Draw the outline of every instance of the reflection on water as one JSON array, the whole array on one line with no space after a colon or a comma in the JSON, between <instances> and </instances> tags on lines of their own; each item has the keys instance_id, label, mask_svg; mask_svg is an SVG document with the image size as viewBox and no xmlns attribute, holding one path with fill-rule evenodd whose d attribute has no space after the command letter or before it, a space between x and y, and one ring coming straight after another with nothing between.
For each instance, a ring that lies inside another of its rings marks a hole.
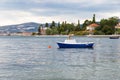
<instances>
[{"instance_id":1,"label":"reflection on water","mask_svg":"<svg viewBox=\"0 0 120 80\"><path fill-rule=\"evenodd\" d=\"M119 46L120 40L111 40L107 38L96 38L78 37L74 37L79 41L91 41L95 42L95 44L94 49L58 49L58 47L56 43L56 41L62 41L66 38L53 37L55 38L47 37L37 37L39 38L33 37L0 37L0 79L3 80L119 80L120 70L120 44ZM48 45L51 45L51 48L48 48Z\"/></svg>"}]
</instances>

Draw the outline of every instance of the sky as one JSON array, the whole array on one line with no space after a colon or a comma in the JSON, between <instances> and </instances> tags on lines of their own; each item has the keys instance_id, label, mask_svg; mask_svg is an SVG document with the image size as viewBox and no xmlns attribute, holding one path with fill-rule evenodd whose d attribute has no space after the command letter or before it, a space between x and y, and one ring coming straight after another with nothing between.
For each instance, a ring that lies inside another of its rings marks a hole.
<instances>
[{"instance_id":1,"label":"sky","mask_svg":"<svg viewBox=\"0 0 120 80\"><path fill-rule=\"evenodd\" d=\"M119 17L120 19L120 1L118 0L0 0L0 26L7 25L17 24L29 22L45 23L47 22L49 23L53 21L57 22L61 22L66 21L72 23L77 23L77 22L79 19L82 24L85 20L92 20L93 14L96 14L96 21L99 21L104 18L109 18L115 16Z\"/></svg>"}]
</instances>

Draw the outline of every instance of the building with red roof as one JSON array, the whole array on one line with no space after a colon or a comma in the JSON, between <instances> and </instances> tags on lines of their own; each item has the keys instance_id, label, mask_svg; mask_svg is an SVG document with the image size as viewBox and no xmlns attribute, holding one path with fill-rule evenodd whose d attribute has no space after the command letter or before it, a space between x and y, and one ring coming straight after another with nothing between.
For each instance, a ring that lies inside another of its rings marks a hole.
<instances>
[{"instance_id":1,"label":"building with red roof","mask_svg":"<svg viewBox=\"0 0 120 80\"><path fill-rule=\"evenodd\" d=\"M91 31L95 30L95 28L99 26L98 24L94 23L91 24L86 27L86 30Z\"/></svg>"}]
</instances>

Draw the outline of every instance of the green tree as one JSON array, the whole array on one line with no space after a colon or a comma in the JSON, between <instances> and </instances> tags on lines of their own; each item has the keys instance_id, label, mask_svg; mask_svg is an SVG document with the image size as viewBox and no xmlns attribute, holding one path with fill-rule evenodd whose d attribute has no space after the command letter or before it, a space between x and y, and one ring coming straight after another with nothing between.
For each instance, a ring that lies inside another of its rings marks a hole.
<instances>
[{"instance_id":1,"label":"green tree","mask_svg":"<svg viewBox=\"0 0 120 80\"><path fill-rule=\"evenodd\" d=\"M113 17L109 18L109 20L108 25L111 26L112 30L114 30L113 32L115 32L115 31L115 27L118 23L119 18L117 17Z\"/></svg>"},{"instance_id":2,"label":"green tree","mask_svg":"<svg viewBox=\"0 0 120 80\"><path fill-rule=\"evenodd\" d=\"M45 23L45 27L49 27L49 24L47 23Z\"/></svg>"},{"instance_id":3,"label":"green tree","mask_svg":"<svg viewBox=\"0 0 120 80\"><path fill-rule=\"evenodd\" d=\"M57 31L57 27L56 27L52 29L51 34L54 35L59 34L58 29Z\"/></svg>"},{"instance_id":4,"label":"green tree","mask_svg":"<svg viewBox=\"0 0 120 80\"><path fill-rule=\"evenodd\" d=\"M65 23L63 21L60 27L60 31L63 32L65 31Z\"/></svg>"},{"instance_id":5,"label":"green tree","mask_svg":"<svg viewBox=\"0 0 120 80\"><path fill-rule=\"evenodd\" d=\"M78 19L78 23L76 27L75 25L75 31L80 31L81 30L80 25L80 21Z\"/></svg>"},{"instance_id":6,"label":"green tree","mask_svg":"<svg viewBox=\"0 0 120 80\"><path fill-rule=\"evenodd\" d=\"M69 24L66 24L67 29L66 30L67 34L71 33L70 32L75 30L74 25L73 23Z\"/></svg>"},{"instance_id":7,"label":"green tree","mask_svg":"<svg viewBox=\"0 0 120 80\"><path fill-rule=\"evenodd\" d=\"M53 27L55 28L48 28L46 31L47 36L48 35L52 35L59 34L57 28L58 27Z\"/></svg>"},{"instance_id":8,"label":"green tree","mask_svg":"<svg viewBox=\"0 0 120 80\"><path fill-rule=\"evenodd\" d=\"M36 35L36 33L34 32L32 32L32 35Z\"/></svg>"},{"instance_id":9,"label":"green tree","mask_svg":"<svg viewBox=\"0 0 120 80\"><path fill-rule=\"evenodd\" d=\"M105 34L114 34L115 32L115 26L118 22L118 19L120 18L116 17L111 17L108 19L103 19L100 21L101 29ZM107 28L107 29L106 30L106 28ZM105 33L105 31L106 31L106 32Z\"/></svg>"},{"instance_id":10,"label":"green tree","mask_svg":"<svg viewBox=\"0 0 120 80\"><path fill-rule=\"evenodd\" d=\"M104 35L106 34L101 31L96 31L95 29L94 34L95 35Z\"/></svg>"},{"instance_id":11,"label":"green tree","mask_svg":"<svg viewBox=\"0 0 120 80\"><path fill-rule=\"evenodd\" d=\"M47 36L48 35L49 35L53 34L50 32L52 31L49 27L46 31Z\"/></svg>"},{"instance_id":12,"label":"green tree","mask_svg":"<svg viewBox=\"0 0 120 80\"><path fill-rule=\"evenodd\" d=\"M108 20L106 19L101 19L100 24L103 29L103 26L108 25Z\"/></svg>"},{"instance_id":13,"label":"green tree","mask_svg":"<svg viewBox=\"0 0 120 80\"><path fill-rule=\"evenodd\" d=\"M58 24L57 29L59 35L61 32L60 26L60 22L58 22Z\"/></svg>"},{"instance_id":14,"label":"green tree","mask_svg":"<svg viewBox=\"0 0 120 80\"><path fill-rule=\"evenodd\" d=\"M51 26L50 24L50 28L54 28L55 26L55 21L52 21Z\"/></svg>"},{"instance_id":15,"label":"green tree","mask_svg":"<svg viewBox=\"0 0 120 80\"><path fill-rule=\"evenodd\" d=\"M69 30L67 28L67 21L63 22L63 26L62 24L64 31L65 31Z\"/></svg>"},{"instance_id":16,"label":"green tree","mask_svg":"<svg viewBox=\"0 0 120 80\"><path fill-rule=\"evenodd\" d=\"M95 28L95 30L100 31L102 29L101 26L99 26Z\"/></svg>"},{"instance_id":17,"label":"green tree","mask_svg":"<svg viewBox=\"0 0 120 80\"><path fill-rule=\"evenodd\" d=\"M75 30L74 24L72 22L71 24L66 22L67 21L63 22L62 23L59 27L58 25L58 29L57 29L59 34L69 34L70 32Z\"/></svg>"},{"instance_id":18,"label":"green tree","mask_svg":"<svg viewBox=\"0 0 120 80\"><path fill-rule=\"evenodd\" d=\"M107 20L109 20L108 24L110 25L108 26L116 26L114 25L118 24L118 22L119 18L117 17L111 17Z\"/></svg>"},{"instance_id":19,"label":"green tree","mask_svg":"<svg viewBox=\"0 0 120 80\"><path fill-rule=\"evenodd\" d=\"M80 27L80 20L78 20L78 25L76 25Z\"/></svg>"},{"instance_id":20,"label":"green tree","mask_svg":"<svg viewBox=\"0 0 120 80\"><path fill-rule=\"evenodd\" d=\"M92 23L93 22L89 20L85 20L82 27L82 30L86 30L86 27Z\"/></svg>"},{"instance_id":21,"label":"green tree","mask_svg":"<svg viewBox=\"0 0 120 80\"><path fill-rule=\"evenodd\" d=\"M60 27L60 22L58 22L58 27Z\"/></svg>"},{"instance_id":22,"label":"green tree","mask_svg":"<svg viewBox=\"0 0 120 80\"><path fill-rule=\"evenodd\" d=\"M95 14L93 14L93 18L92 23L96 23Z\"/></svg>"},{"instance_id":23,"label":"green tree","mask_svg":"<svg viewBox=\"0 0 120 80\"><path fill-rule=\"evenodd\" d=\"M107 25L106 25L102 28L102 32L106 34L104 35L109 35L113 34L113 31L111 27Z\"/></svg>"}]
</instances>

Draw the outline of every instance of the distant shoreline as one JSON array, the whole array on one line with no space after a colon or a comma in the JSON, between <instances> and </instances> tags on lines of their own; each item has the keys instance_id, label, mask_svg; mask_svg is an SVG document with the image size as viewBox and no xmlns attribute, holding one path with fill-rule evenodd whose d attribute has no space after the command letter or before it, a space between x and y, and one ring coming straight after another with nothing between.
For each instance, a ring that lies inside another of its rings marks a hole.
<instances>
[{"instance_id":1,"label":"distant shoreline","mask_svg":"<svg viewBox=\"0 0 120 80\"><path fill-rule=\"evenodd\" d=\"M119 36L120 38L120 35L86 35L86 37L90 37L99 38L107 38L113 36Z\"/></svg>"},{"instance_id":2,"label":"distant shoreline","mask_svg":"<svg viewBox=\"0 0 120 80\"><path fill-rule=\"evenodd\" d=\"M0 35L1 36L28 36L41 37L68 37L68 35ZM120 38L120 35L74 35L73 38L75 36L80 37L84 37L97 38L108 38L112 36L119 36Z\"/></svg>"}]
</instances>

